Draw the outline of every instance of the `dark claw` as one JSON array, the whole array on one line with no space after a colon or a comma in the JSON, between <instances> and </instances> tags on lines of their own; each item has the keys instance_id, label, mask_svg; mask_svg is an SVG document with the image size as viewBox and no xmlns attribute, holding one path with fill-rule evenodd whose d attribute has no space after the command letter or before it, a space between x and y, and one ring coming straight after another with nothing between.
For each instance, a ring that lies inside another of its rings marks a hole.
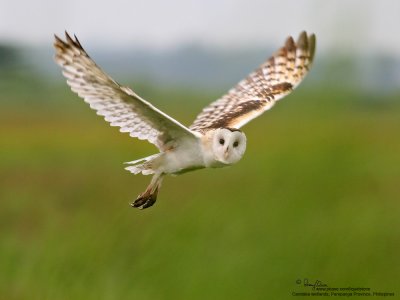
<instances>
[{"instance_id":1,"label":"dark claw","mask_svg":"<svg viewBox=\"0 0 400 300\"><path fill-rule=\"evenodd\" d=\"M139 196L132 204L131 202L131 206L134 207L138 208L146 203L147 199L143 197Z\"/></svg>"},{"instance_id":2,"label":"dark claw","mask_svg":"<svg viewBox=\"0 0 400 300\"><path fill-rule=\"evenodd\" d=\"M149 207L153 206L156 201L158 192L158 190L156 190L153 194L149 194L143 193L145 194L140 194L138 197L131 205L133 207L141 209L145 209Z\"/></svg>"},{"instance_id":3,"label":"dark claw","mask_svg":"<svg viewBox=\"0 0 400 300\"><path fill-rule=\"evenodd\" d=\"M151 198L147 200L147 202L140 208L143 209L153 206L156 201L156 197L151 197Z\"/></svg>"}]
</instances>

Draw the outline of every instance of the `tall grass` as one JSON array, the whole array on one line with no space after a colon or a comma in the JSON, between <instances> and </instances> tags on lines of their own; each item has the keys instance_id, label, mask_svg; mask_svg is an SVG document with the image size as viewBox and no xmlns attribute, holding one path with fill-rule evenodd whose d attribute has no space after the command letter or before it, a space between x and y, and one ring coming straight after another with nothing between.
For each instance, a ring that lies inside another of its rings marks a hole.
<instances>
[{"instance_id":1,"label":"tall grass","mask_svg":"<svg viewBox=\"0 0 400 300\"><path fill-rule=\"evenodd\" d=\"M30 92L10 91L2 93L0 165L0 294L3 299L289 299L293 290L301 290L296 284L296 279L320 280L330 286L363 286L382 291L397 291L400 268L398 257L400 242L400 153L400 126L398 94L381 99L364 99L367 95L333 88L319 91L303 87L281 102L275 108L244 128L248 141L247 153L237 165L224 169L204 170L166 179L155 207L142 211L132 209L128 204L144 189L150 178L132 175L123 170L122 162L152 154L156 149L144 142L134 140L110 127L63 86L59 88L35 89ZM162 109L188 124L204 104L220 95L200 92L156 91L150 89L143 91Z\"/></svg>"}]
</instances>

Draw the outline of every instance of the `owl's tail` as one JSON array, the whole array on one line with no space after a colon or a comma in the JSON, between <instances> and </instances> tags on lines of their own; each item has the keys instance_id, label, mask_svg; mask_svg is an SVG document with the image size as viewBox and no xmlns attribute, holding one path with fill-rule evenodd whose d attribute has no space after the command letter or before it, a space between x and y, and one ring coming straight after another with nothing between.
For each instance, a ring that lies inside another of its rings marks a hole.
<instances>
[{"instance_id":1,"label":"owl's tail","mask_svg":"<svg viewBox=\"0 0 400 300\"><path fill-rule=\"evenodd\" d=\"M158 153L150 156L133 161L129 162L125 162L125 164L129 164L131 166L124 168L135 175L141 173L144 175L148 175L153 174L156 172L156 162L158 158L162 155L162 153Z\"/></svg>"}]
</instances>

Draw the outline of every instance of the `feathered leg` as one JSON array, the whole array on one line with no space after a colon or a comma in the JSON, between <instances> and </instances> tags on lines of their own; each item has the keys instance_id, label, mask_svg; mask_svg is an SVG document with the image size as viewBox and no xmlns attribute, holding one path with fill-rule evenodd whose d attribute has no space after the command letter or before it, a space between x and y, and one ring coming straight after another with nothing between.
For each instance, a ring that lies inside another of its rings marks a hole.
<instances>
[{"instance_id":1,"label":"feathered leg","mask_svg":"<svg viewBox=\"0 0 400 300\"><path fill-rule=\"evenodd\" d=\"M137 198L131 205L133 207L139 208L140 209L144 209L150 207L156 202L158 191L161 185L163 178L164 174L160 173L155 173L149 185L144 192L140 194Z\"/></svg>"}]
</instances>

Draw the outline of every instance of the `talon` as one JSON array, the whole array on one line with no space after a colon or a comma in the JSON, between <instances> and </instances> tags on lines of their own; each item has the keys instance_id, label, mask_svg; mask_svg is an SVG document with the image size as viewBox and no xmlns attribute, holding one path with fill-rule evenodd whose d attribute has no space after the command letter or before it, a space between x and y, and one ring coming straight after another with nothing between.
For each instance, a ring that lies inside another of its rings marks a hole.
<instances>
[{"instance_id":1,"label":"talon","mask_svg":"<svg viewBox=\"0 0 400 300\"><path fill-rule=\"evenodd\" d=\"M141 208L142 209L143 209L153 206L156 201L156 197L151 197L151 198L147 200Z\"/></svg>"},{"instance_id":2,"label":"talon","mask_svg":"<svg viewBox=\"0 0 400 300\"><path fill-rule=\"evenodd\" d=\"M146 201L146 198L141 195L139 195L137 199L132 203L131 204L132 207L134 207L138 208L146 203L147 199Z\"/></svg>"},{"instance_id":3,"label":"talon","mask_svg":"<svg viewBox=\"0 0 400 300\"><path fill-rule=\"evenodd\" d=\"M131 202L131 206L140 209L144 209L153 206L156 201L158 192L158 188L152 193L150 193L146 192L142 194L140 194L136 200L132 203Z\"/></svg>"}]
</instances>

